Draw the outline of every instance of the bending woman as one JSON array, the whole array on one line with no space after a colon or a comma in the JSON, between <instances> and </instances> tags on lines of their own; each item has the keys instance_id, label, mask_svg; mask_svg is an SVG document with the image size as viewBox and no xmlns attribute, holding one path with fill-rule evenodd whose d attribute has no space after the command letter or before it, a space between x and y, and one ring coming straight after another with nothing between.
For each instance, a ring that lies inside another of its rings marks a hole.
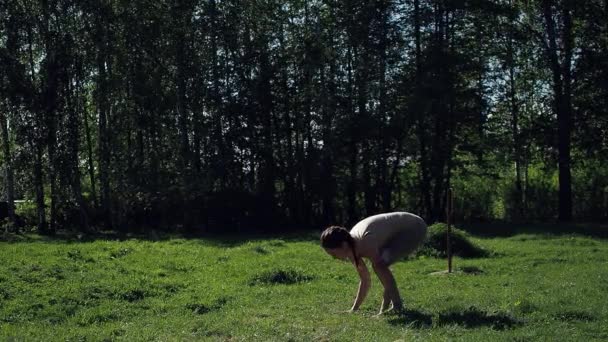
<instances>
[{"instance_id":1,"label":"bending woman","mask_svg":"<svg viewBox=\"0 0 608 342\"><path fill-rule=\"evenodd\" d=\"M369 272L362 258L369 259L375 272L380 280L384 288L383 299L379 315L389 310L401 311L403 306L394 277L389 268L395 262L417 249L424 241L427 231L427 226L421 218L413 214L405 212L395 212L371 216L359 222L348 232L344 227L332 226L323 231L321 235L321 244L327 253L338 259L351 261L357 270L360 278L360 283L355 301L350 311L354 311L358 309L364 300L369 290L371 283ZM391 303L393 308L388 309Z\"/></svg>"}]
</instances>

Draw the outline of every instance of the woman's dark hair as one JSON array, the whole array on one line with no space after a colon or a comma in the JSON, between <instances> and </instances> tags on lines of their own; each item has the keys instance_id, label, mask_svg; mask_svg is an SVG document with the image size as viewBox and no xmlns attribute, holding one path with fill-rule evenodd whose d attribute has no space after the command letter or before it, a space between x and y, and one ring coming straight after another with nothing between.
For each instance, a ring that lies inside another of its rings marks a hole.
<instances>
[{"instance_id":1,"label":"woman's dark hair","mask_svg":"<svg viewBox=\"0 0 608 342\"><path fill-rule=\"evenodd\" d=\"M322 232L320 239L322 247L326 249L331 249L340 248L345 241L349 246L351 248L356 266L358 266L358 259L356 254L355 245L355 241L346 228L339 226L330 226Z\"/></svg>"}]
</instances>

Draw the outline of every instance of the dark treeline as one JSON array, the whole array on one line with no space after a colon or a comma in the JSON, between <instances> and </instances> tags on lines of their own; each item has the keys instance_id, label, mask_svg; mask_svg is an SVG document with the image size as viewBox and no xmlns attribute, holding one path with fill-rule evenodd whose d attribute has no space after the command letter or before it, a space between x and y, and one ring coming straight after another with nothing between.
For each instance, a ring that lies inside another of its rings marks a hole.
<instances>
[{"instance_id":1,"label":"dark treeline","mask_svg":"<svg viewBox=\"0 0 608 342\"><path fill-rule=\"evenodd\" d=\"M69 226L85 231L102 228L123 231L151 228L174 229L192 233L216 229L264 229L354 222L364 216L391 210L405 210L418 213L430 221L442 220L447 188L455 188L457 217L461 220L499 219L514 220L604 220L608 218L608 24L608 2L599 0L490 1L486 0L314 0L310 1L164 0L13 0L0 2L0 114L3 193L10 219L16 221L12 201L21 220L47 234Z\"/></svg>"}]
</instances>

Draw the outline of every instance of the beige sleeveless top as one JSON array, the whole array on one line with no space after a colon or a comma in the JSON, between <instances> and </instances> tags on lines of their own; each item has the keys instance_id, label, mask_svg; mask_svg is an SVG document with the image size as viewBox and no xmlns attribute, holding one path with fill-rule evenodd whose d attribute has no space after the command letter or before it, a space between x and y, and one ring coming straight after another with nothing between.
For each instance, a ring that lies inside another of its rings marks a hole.
<instances>
[{"instance_id":1,"label":"beige sleeveless top","mask_svg":"<svg viewBox=\"0 0 608 342\"><path fill-rule=\"evenodd\" d=\"M405 212L392 212L368 217L358 223L351 229L350 234L356 241L360 255L365 256L370 256L381 249L391 238L400 233L415 229L420 229L421 224L425 226L424 222L419 216Z\"/></svg>"}]
</instances>

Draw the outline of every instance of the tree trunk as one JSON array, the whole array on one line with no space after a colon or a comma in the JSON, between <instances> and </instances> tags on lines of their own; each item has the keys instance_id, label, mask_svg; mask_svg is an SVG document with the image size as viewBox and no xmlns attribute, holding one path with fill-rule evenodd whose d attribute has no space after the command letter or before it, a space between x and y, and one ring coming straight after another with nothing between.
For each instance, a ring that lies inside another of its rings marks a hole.
<instances>
[{"instance_id":1,"label":"tree trunk","mask_svg":"<svg viewBox=\"0 0 608 342\"><path fill-rule=\"evenodd\" d=\"M36 150L34 165L34 185L36 192L37 217L38 219L38 231L44 233L50 233L46 230L48 229L47 225L45 209L44 192L42 159L43 155L42 144L37 138L33 146Z\"/></svg>"},{"instance_id":2,"label":"tree trunk","mask_svg":"<svg viewBox=\"0 0 608 342\"><path fill-rule=\"evenodd\" d=\"M515 182L516 190L515 198L517 215L520 215L515 219L520 219L524 217L523 202L523 194L521 170L521 152L519 134L519 107L517 103L516 96L515 73L513 64L512 64L509 71L510 77L510 89L509 93L512 119L512 133L513 145L514 159L516 178Z\"/></svg>"},{"instance_id":3,"label":"tree trunk","mask_svg":"<svg viewBox=\"0 0 608 342\"><path fill-rule=\"evenodd\" d=\"M332 130L333 119L336 114L336 99L337 85L335 77L336 71L335 61L333 58L328 61L329 67L329 75L323 70L321 73L321 83L327 91L327 96L323 102L324 105L322 109L323 117L323 121L322 125L323 129L322 138L323 142L321 163L322 205L322 224L329 224L336 219L334 206L335 200L335 190L336 186L334 176L333 147L334 149ZM331 41L331 48L334 48L333 43L333 38L330 37Z\"/></svg>"},{"instance_id":4,"label":"tree trunk","mask_svg":"<svg viewBox=\"0 0 608 342\"><path fill-rule=\"evenodd\" d=\"M91 186L91 196L93 204L96 209L98 206L96 187L94 166L93 147L91 136L91 130L89 124L89 113L87 109L83 107L82 109L84 118L84 126L86 142L87 151L88 173Z\"/></svg>"},{"instance_id":5,"label":"tree trunk","mask_svg":"<svg viewBox=\"0 0 608 342\"><path fill-rule=\"evenodd\" d=\"M186 91L183 61L178 57L176 77L177 89L176 100L177 114L178 112L179 130L180 152L181 161L180 166L184 184L188 184L188 174L187 170L190 159L189 155L190 153L188 133L189 131L187 106L186 105ZM180 48L177 54L179 55L183 54L183 48Z\"/></svg>"},{"instance_id":6,"label":"tree trunk","mask_svg":"<svg viewBox=\"0 0 608 342\"><path fill-rule=\"evenodd\" d=\"M571 71L573 48L572 24L572 19L568 1L565 1L562 15L563 23L563 30L562 39L564 46L563 50L564 57L562 70L563 70L564 93L563 94L563 113L558 118L559 156L559 182L560 190L559 217L561 221L571 221L573 213L572 205L571 154L572 117L572 75Z\"/></svg>"},{"instance_id":7,"label":"tree trunk","mask_svg":"<svg viewBox=\"0 0 608 342\"><path fill-rule=\"evenodd\" d=\"M357 220L356 199L358 187L357 186L357 175L358 153L358 146L357 142L353 139L350 144L350 151L349 174L350 178L348 182L347 195L347 204L348 218L349 222L354 222Z\"/></svg>"},{"instance_id":8,"label":"tree trunk","mask_svg":"<svg viewBox=\"0 0 608 342\"><path fill-rule=\"evenodd\" d=\"M513 156L516 176L515 183L516 190L515 197L516 207L515 209L518 216L514 219L522 219L524 215L523 194L521 168L521 144L519 136L519 106L517 102L517 96L515 68L515 57L513 39L513 32L514 18L510 17L507 47L507 61L509 69L509 94L512 122ZM513 6L513 1L510 1L510 6Z\"/></svg>"},{"instance_id":9,"label":"tree trunk","mask_svg":"<svg viewBox=\"0 0 608 342\"><path fill-rule=\"evenodd\" d=\"M188 24L190 15L180 0L177 7L174 11L174 19L178 27L176 28L177 32L175 36L175 54L176 70L175 74L176 94L176 109L178 117L180 157L181 157L179 168L181 168L182 179L184 188L186 188L188 181L188 174L187 170L189 165L190 157L190 144L188 135L189 131L188 118L188 107L186 93L186 63L185 56L186 50L185 46L186 42L186 27Z\"/></svg>"},{"instance_id":10,"label":"tree trunk","mask_svg":"<svg viewBox=\"0 0 608 342\"><path fill-rule=\"evenodd\" d=\"M416 130L419 147L420 183L420 193L421 211L426 219L430 221L432 216L431 189L430 169L428 163L427 135L426 114L421 105L424 94L422 90L422 57L421 34L420 7L420 0L414 0L414 23L415 45L415 63L416 67L415 78L415 87L414 110L417 120Z\"/></svg>"},{"instance_id":11,"label":"tree trunk","mask_svg":"<svg viewBox=\"0 0 608 342\"><path fill-rule=\"evenodd\" d=\"M372 174L370 156L369 147L363 149L363 157L362 155L363 162L362 177L364 189L364 198L365 212L367 216L372 216L375 212L375 195L374 186L372 183Z\"/></svg>"},{"instance_id":12,"label":"tree trunk","mask_svg":"<svg viewBox=\"0 0 608 342\"><path fill-rule=\"evenodd\" d=\"M483 163L484 149L484 131L485 127L484 104L484 84L483 80L485 68L484 57L482 50L484 47L484 35L480 23L476 22L475 24L476 28L476 37L478 52L478 58L477 62L479 68L478 72L477 85L478 99L477 103L478 109L478 133L479 145L477 149L477 158L480 165Z\"/></svg>"},{"instance_id":13,"label":"tree trunk","mask_svg":"<svg viewBox=\"0 0 608 342\"><path fill-rule=\"evenodd\" d=\"M357 135L355 131L356 126L355 121L354 107L352 101L354 97L354 89L352 72L353 66L353 47L349 46L347 55L348 57L347 66L348 86L349 98L347 108L348 113L351 117L350 121L349 140L349 151L350 155L349 164L349 178L347 186L347 211L348 221L353 223L357 221L356 199L358 187L357 186L357 175L358 153L358 148Z\"/></svg>"},{"instance_id":14,"label":"tree trunk","mask_svg":"<svg viewBox=\"0 0 608 342\"><path fill-rule=\"evenodd\" d=\"M50 195L51 201L50 206L49 229L49 234L54 234L57 228L56 226L58 199L58 162L56 159L57 132L56 123L58 88L59 77L58 72L59 66L57 62L57 56L56 46L53 44L49 27L50 25L50 7L47 0L42 0L44 22L42 26L42 34L44 41L44 49L46 54L44 61L44 76L45 83L43 87L42 107L44 112L45 118L44 122L47 129L46 142L48 154L49 170Z\"/></svg>"},{"instance_id":15,"label":"tree trunk","mask_svg":"<svg viewBox=\"0 0 608 342\"><path fill-rule=\"evenodd\" d=\"M553 16L553 0L543 0L542 5L546 28L547 40L547 53L552 73L554 98L554 108L557 114L558 126L559 182L559 202L558 217L560 221L570 221L572 218L572 203L570 157L571 133L572 128L571 115L572 110L571 97L571 77L572 35L571 36L572 24L570 10L564 5L562 16L563 22L562 43L563 41L563 65L560 66L558 51L556 26Z\"/></svg>"},{"instance_id":16,"label":"tree trunk","mask_svg":"<svg viewBox=\"0 0 608 342\"><path fill-rule=\"evenodd\" d=\"M82 111L86 117L85 109L80 107L80 103L78 91L80 89L79 80L76 78L76 89L75 94L70 94L74 91L67 93L76 98L74 102L75 105L68 108L69 116L69 134L71 167L70 178L70 182L74 197L78 206L81 222L81 231L85 232L89 232L89 227L88 208L82 194L81 179L79 164L79 131L79 119L77 113Z\"/></svg>"},{"instance_id":17,"label":"tree trunk","mask_svg":"<svg viewBox=\"0 0 608 342\"><path fill-rule=\"evenodd\" d=\"M391 145L389 141L394 136L389 136L389 131L384 120L379 120L379 126L377 138L380 150L378 154L377 165L378 165L376 181L376 191L380 199L380 203L379 207L386 212L390 211L391 207L391 196L393 185L389 173L389 158L390 152L389 150ZM380 65L379 80L379 102L377 115L380 117L386 116L386 122L389 122L395 118L388 115L387 106L387 89L386 85L387 71L387 54L388 14L388 8L381 7L381 24L383 28L380 40L380 56L379 61ZM399 160L399 155L395 155L396 162ZM395 138L400 139L400 133ZM403 131L406 128L402 127Z\"/></svg>"},{"instance_id":18,"label":"tree trunk","mask_svg":"<svg viewBox=\"0 0 608 342\"><path fill-rule=\"evenodd\" d=\"M31 107L35 113L35 125L38 129L38 133L29 141L31 149L35 151L33 168L34 178L34 185L36 202L37 228L40 233L47 233L47 229L45 209L44 196L43 171L42 166L42 159L43 155L41 133L43 129L43 120L40 108L34 105ZM31 84L34 85L37 83L35 77L36 76L33 49L33 31L31 25L28 29L29 64L30 70Z\"/></svg>"},{"instance_id":19,"label":"tree trunk","mask_svg":"<svg viewBox=\"0 0 608 342\"><path fill-rule=\"evenodd\" d=\"M262 217L271 217L275 215L276 197L276 191L275 182L276 178L274 148L273 143L274 127L273 129L274 117L274 103L271 86L273 75L271 68L271 64L267 51L268 47L266 43L263 43L259 59L259 68L260 72L257 84L257 99L259 107L259 114L261 117L263 130L261 140L262 157L259 189L259 194L263 203L263 212L257 212Z\"/></svg>"},{"instance_id":20,"label":"tree trunk","mask_svg":"<svg viewBox=\"0 0 608 342\"><path fill-rule=\"evenodd\" d=\"M216 142L217 159L220 164L215 166L215 174L218 175L220 191L226 187L228 182L224 166L227 161L228 155L224 143L224 139L221 108L222 101L220 95L220 78L218 56L218 46L217 37L219 28L218 25L218 13L216 0L210 0L210 19L212 27L211 32L211 63L213 83L211 91L211 98L213 106L212 119L214 132L213 136Z\"/></svg>"},{"instance_id":21,"label":"tree trunk","mask_svg":"<svg viewBox=\"0 0 608 342\"><path fill-rule=\"evenodd\" d=\"M193 233L192 222L190 213L192 210L191 206L190 175L191 174L190 165L191 160L190 153L188 106L186 94L187 89L186 82L186 50L185 46L186 42L186 32L191 14L181 1L178 1L173 13L177 32L175 35L175 56L176 70L175 74L176 94L176 110L178 118L178 125L179 131L178 135L180 151L176 167L180 169L181 179L181 198L182 196L181 217L182 223L188 232Z\"/></svg>"},{"instance_id":22,"label":"tree trunk","mask_svg":"<svg viewBox=\"0 0 608 342\"><path fill-rule=\"evenodd\" d=\"M8 207L8 218L15 228L17 227L16 217L14 211L14 177L11 151L10 150L10 143L8 127L9 125L8 116L5 115L4 108L0 108L0 122L2 138L2 148L4 156L5 175L6 185L6 196Z\"/></svg>"},{"instance_id":23,"label":"tree trunk","mask_svg":"<svg viewBox=\"0 0 608 342\"><path fill-rule=\"evenodd\" d=\"M97 89L98 96L97 101L99 119L98 132L99 175L101 188L101 197L102 211L105 223L107 229L114 229L112 216L110 187L109 176L110 160L108 134L109 136L108 125L108 99L109 95L107 87L108 74L107 65L109 61L107 57L107 33L105 23L100 19L98 19L98 31L99 39L98 43L97 66L98 70Z\"/></svg>"}]
</instances>

